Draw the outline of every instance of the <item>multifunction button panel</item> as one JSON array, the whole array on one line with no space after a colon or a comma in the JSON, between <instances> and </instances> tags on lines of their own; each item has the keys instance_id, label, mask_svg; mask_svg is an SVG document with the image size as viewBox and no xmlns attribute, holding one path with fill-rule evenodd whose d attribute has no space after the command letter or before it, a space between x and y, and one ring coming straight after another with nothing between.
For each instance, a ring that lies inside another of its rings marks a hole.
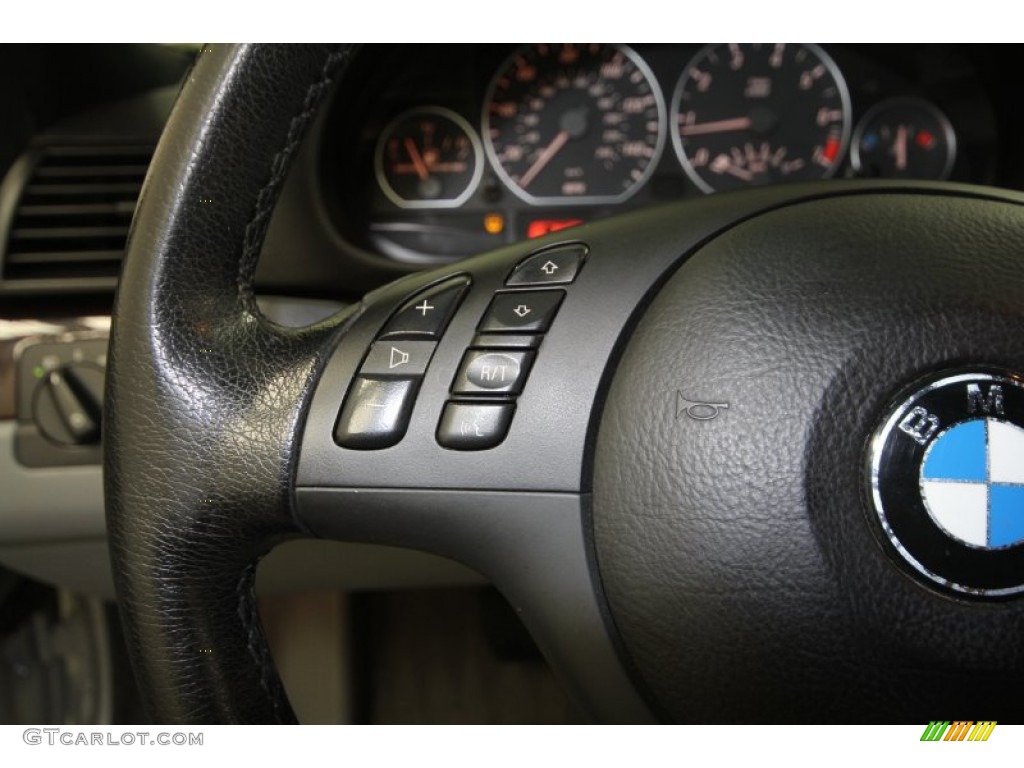
<instances>
[{"instance_id":1,"label":"multifunction button panel","mask_svg":"<svg viewBox=\"0 0 1024 768\"><path fill-rule=\"evenodd\" d=\"M470 285L468 276L459 276L437 284L407 300L386 325L371 346L345 399L334 432L335 442L342 447L364 450L384 449L397 444L406 432L413 405L425 372L439 340Z\"/></svg>"},{"instance_id":2,"label":"multifunction button panel","mask_svg":"<svg viewBox=\"0 0 1024 768\"><path fill-rule=\"evenodd\" d=\"M516 406L544 336L550 327L567 292L559 287L572 284L583 265L589 249L579 242L540 250L521 261L506 279L504 289L496 292L478 325L477 332L455 373L436 433L437 444L452 450L480 450L494 447L505 440ZM438 284L406 300L371 345L343 403L334 434L336 443L347 448L366 450L383 449L397 444L405 435L419 387L438 342L469 288L470 278L462 275Z\"/></svg>"}]
</instances>

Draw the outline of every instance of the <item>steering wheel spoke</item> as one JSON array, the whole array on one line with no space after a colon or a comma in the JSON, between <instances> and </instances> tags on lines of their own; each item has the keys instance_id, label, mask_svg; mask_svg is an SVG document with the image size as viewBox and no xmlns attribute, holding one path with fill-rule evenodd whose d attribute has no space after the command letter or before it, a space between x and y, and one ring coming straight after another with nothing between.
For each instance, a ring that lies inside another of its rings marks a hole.
<instances>
[{"instance_id":1,"label":"steering wheel spoke","mask_svg":"<svg viewBox=\"0 0 1024 768\"><path fill-rule=\"evenodd\" d=\"M587 494L360 488L298 489L298 511L310 530L323 537L408 547L446 556L476 569L499 588L525 624L567 690L596 722L652 722L654 717L630 680L614 646L611 630L595 590L585 527L591 498Z\"/></svg>"}]
</instances>

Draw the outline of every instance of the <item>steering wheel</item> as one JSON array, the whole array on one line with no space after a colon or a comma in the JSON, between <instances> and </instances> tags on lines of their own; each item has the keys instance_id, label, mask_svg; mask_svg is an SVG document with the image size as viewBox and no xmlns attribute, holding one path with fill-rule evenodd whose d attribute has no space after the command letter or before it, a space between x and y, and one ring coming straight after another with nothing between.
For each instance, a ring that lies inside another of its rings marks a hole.
<instances>
[{"instance_id":1,"label":"steering wheel","mask_svg":"<svg viewBox=\"0 0 1024 768\"><path fill-rule=\"evenodd\" d=\"M287 538L323 537L415 547L460 560L485 574L515 607L565 686L596 721L926 721L943 713L1010 720L1024 713L1020 542L970 542L923 489L940 439L979 414L1014 428L1024 362L1024 199L1012 193L963 186L883 183L795 185L713 196L600 222L400 280L320 325L297 330L273 325L255 307L252 277L265 230L291 160L319 103L358 52L352 47L246 45L205 48L180 97L155 156L133 227L112 328L104 442L108 523L117 589L134 668L151 715L158 722L292 722L294 718L268 650L252 592L259 557Z\"/></svg>"}]
</instances>

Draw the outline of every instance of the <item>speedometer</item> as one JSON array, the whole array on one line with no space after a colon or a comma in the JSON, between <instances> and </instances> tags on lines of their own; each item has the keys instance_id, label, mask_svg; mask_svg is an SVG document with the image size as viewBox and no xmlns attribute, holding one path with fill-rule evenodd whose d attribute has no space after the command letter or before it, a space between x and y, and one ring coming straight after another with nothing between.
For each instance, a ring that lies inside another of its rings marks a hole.
<instances>
[{"instance_id":1,"label":"speedometer","mask_svg":"<svg viewBox=\"0 0 1024 768\"><path fill-rule=\"evenodd\" d=\"M726 44L706 46L687 66L678 81L672 104L672 134L676 151L686 173L705 193L777 182L830 178L836 171L848 144L851 119L850 101L845 83L834 61L817 45L757 44Z\"/></svg>"},{"instance_id":2,"label":"speedometer","mask_svg":"<svg viewBox=\"0 0 1024 768\"><path fill-rule=\"evenodd\" d=\"M652 174L661 152L665 133L665 104L652 73L637 53L624 46L604 44L529 45L516 51L500 68L488 90L482 119L485 150L499 177L518 197L531 204L572 203L577 204L621 202L636 193Z\"/></svg>"}]
</instances>

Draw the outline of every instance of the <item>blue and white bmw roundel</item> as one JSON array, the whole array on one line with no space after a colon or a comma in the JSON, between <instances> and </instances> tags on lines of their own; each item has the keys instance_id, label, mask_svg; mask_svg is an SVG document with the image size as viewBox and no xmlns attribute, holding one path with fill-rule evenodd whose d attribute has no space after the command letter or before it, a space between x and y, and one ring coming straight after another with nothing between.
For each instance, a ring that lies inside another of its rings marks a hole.
<instances>
[{"instance_id":1,"label":"blue and white bmw roundel","mask_svg":"<svg viewBox=\"0 0 1024 768\"><path fill-rule=\"evenodd\" d=\"M1024 429L995 418L982 418L959 423L940 434L930 445L925 454L921 472L920 487L925 506L935 523L950 536L972 546L991 549L1009 547L1024 541Z\"/></svg>"},{"instance_id":2,"label":"blue and white bmw roundel","mask_svg":"<svg viewBox=\"0 0 1024 768\"><path fill-rule=\"evenodd\" d=\"M974 598L998 598L1024 593L1024 377L1011 371L980 368L972 370L943 372L920 380L893 403L869 443L868 477L872 499L882 535L895 562L940 587Z\"/></svg>"}]
</instances>

